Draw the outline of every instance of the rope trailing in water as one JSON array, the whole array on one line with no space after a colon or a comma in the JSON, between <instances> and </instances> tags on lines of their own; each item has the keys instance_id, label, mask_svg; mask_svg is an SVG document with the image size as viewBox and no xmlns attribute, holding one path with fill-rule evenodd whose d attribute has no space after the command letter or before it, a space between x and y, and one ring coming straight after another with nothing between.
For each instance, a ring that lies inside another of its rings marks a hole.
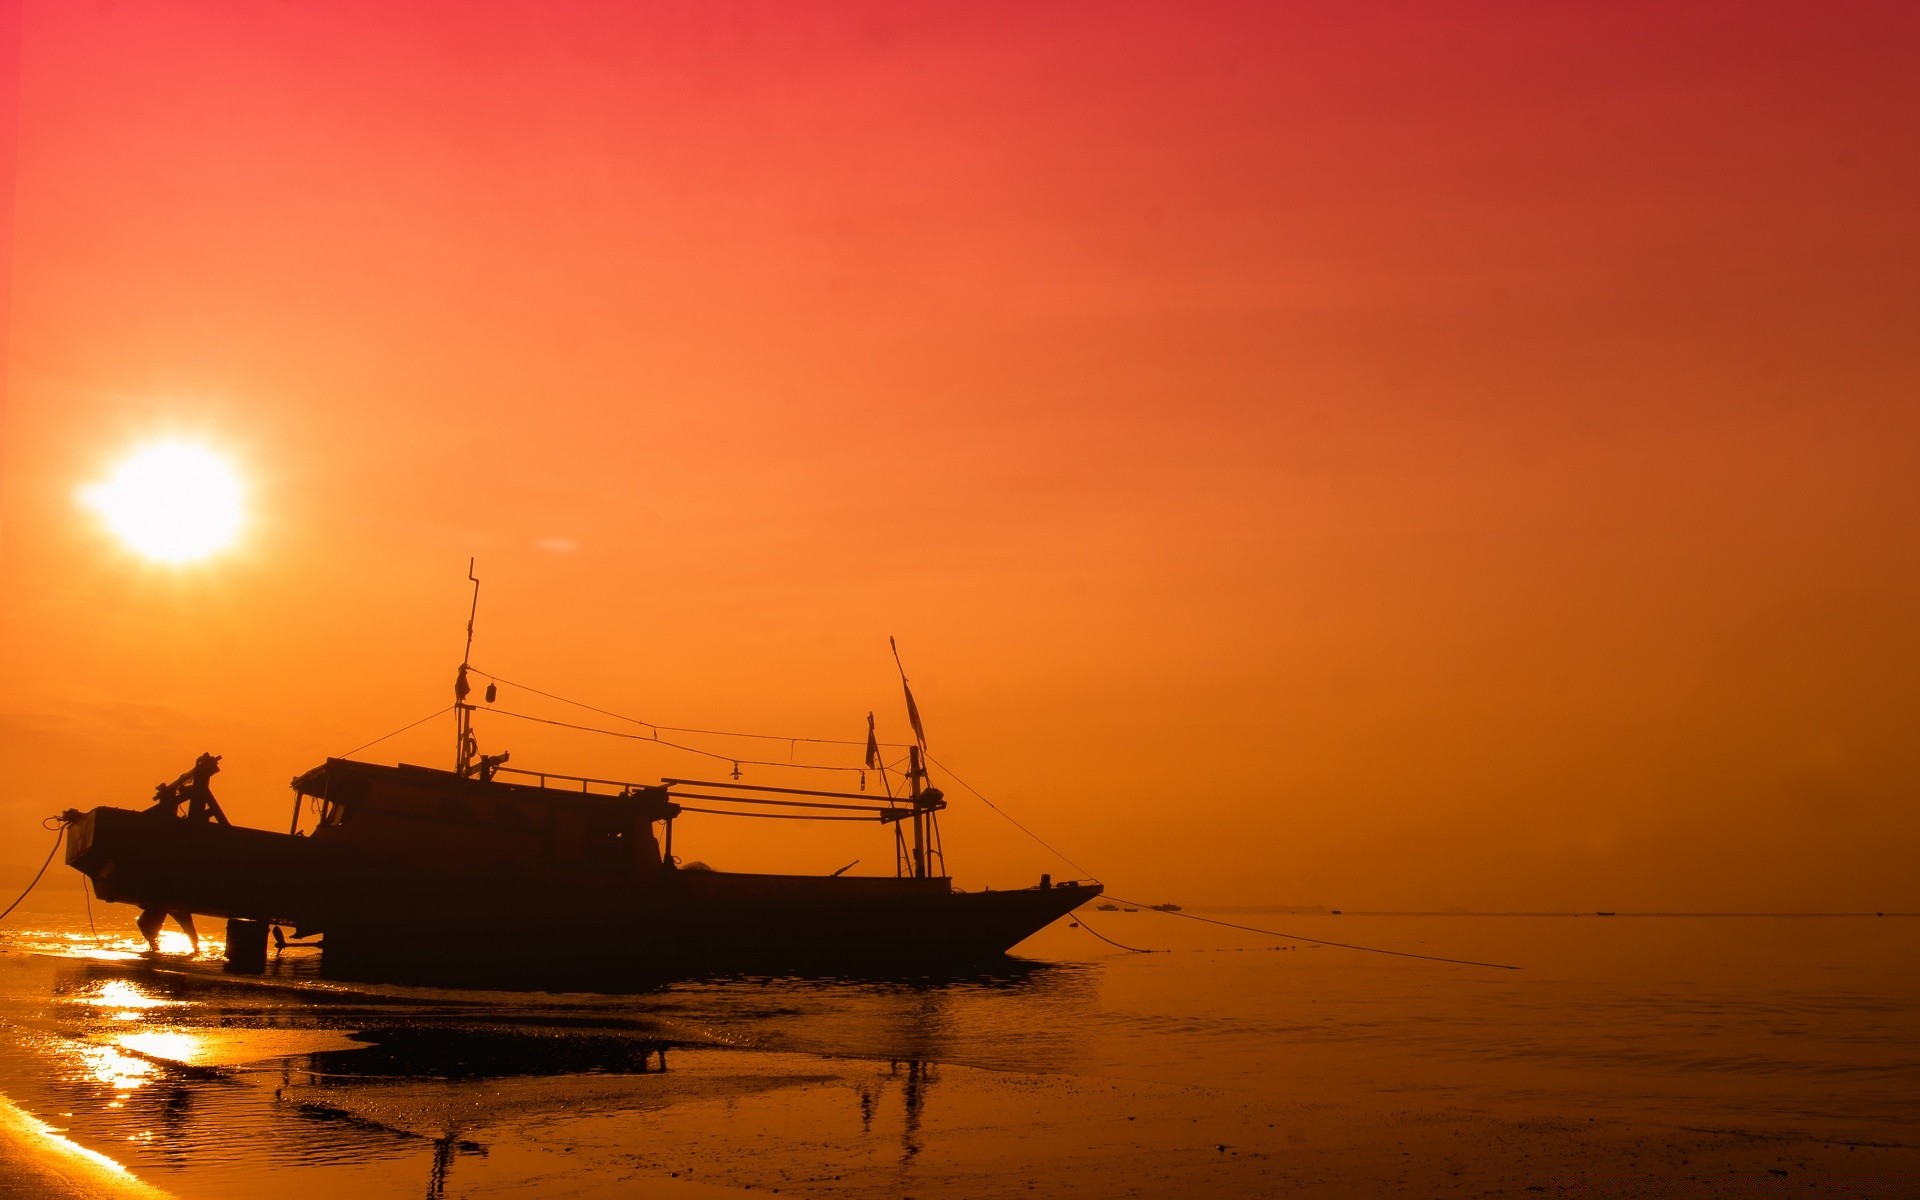
<instances>
[{"instance_id":1,"label":"rope trailing in water","mask_svg":"<svg viewBox=\"0 0 1920 1200\"><path fill-rule=\"evenodd\" d=\"M90 934L97 946L101 940L96 927L91 904L92 896L89 878L82 873L81 879L89 924Z\"/></svg>"},{"instance_id":2,"label":"rope trailing in water","mask_svg":"<svg viewBox=\"0 0 1920 1200\"><path fill-rule=\"evenodd\" d=\"M25 889L4 911L0 911L0 920L3 920L14 911L40 881L61 844L68 821L58 818L48 818L59 823L52 827L55 835L53 844L35 876Z\"/></svg>"},{"instance_id":3,"label":"rope trailing in water","mask_svg":"<svg viewBox=\"0 0 1920 1200\"><path fill-rule=\"evenodd\" d=\"M1463 959L1339 942L1253 927L1182 912L1157 909L1145 902L1127 900L1109 893L1109 898L1121 903L1219 926L1296 941L1379 954L1459 965L1506 970L1520 970L1516 965ZM962 787L1037 843L1048 850L1084 876L1096 876L1001 809L979 791L929 754L927 759ZM1082 920L1082 927L1094 933Z\"/></svg>"},{"instance_id":4,"label":"rope trailing in water","mask_svg":"<svg viewBox=\"0 0 1920 1200\"><path fill-rule=\"evenodd\" d=\"M1162 950L1144 949L1123 944L1102 934L1088 924L1083 916L1075 915L1074 919L1084 931L1091 934L1100 940L1128 952L1141 954L1164 953L1169 951Z\"/></svg>"},{"instance_id":5,"label":"rope trailing in water","mask_svg":"<svg viewBox=\"0 0 1920 1200\"><path fill-rule=\"evenodd\" d=\"M1316 938L1280 931L1259 928L1201 916L1183 911L1172 911L1156 908L1148 903L1111 896L1110 898L1122 904L1133 905L1141 909L1238 930L1291 940L1338 948L1459 965L1506 970L1521 970L1516 965L1465 959L1382 948Z\"/></svg>"},{"instance_id":6,"label":"rope trailing in water","mask_svg":"<svg viewBox=\"0 0 1920 1200\"><path fill-rule=\"evenodd\" d=\"M408 731L429 721L444 715L451 710L453 706L447 706L417 720L336 756L340 758L346 758Z\"/></svg>"}]
</instances>

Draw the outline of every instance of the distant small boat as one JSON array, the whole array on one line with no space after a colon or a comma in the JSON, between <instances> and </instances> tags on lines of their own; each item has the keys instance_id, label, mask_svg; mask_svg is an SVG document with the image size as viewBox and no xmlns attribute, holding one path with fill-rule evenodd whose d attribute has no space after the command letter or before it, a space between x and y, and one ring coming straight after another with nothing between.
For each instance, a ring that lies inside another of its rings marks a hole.
<instances>
[{"instance_id":1,"label":"distant small boat","mask_svg":"<svg viewBox=\"0 0 1920 1200\"><path fill-rule=\"evenodd\" d=\"M1612 917L1616 915L1616 911L1597 911L1594 915L1601 917Z\"/></svg>"},{"instance_id":2,"label":"distant small boat","mask_svg":"<svg viewBox=\"0 0 1920 1200\"><path fill-rule=\"evenodd\" d=\"M1111 903L1102 903L1096 906L1099 911L1119 911L1119 905Z\"/></svg>"},{"instance_id":3,"label":"distant small boat","mask_svg":"<svg viewBox=\"0 0 1920 1200\"><path fill-rule=\"evenodd\" d=\"M1123 909L1124 912L1131 913L1137 912L1138 908L1128 907Z\"/></svg>"},{"instance_id":4,"label":"distant small boat","mask_svg":"<svg viewBox=\"0 0 1920 1200\"><path fill-rule=\"evenodd\" d=\"M1181 911L1181 905L1174 903L1164 903L1151 906L1154 911L1169 912L1177 912Z\"/></svg>"}]
</instances>

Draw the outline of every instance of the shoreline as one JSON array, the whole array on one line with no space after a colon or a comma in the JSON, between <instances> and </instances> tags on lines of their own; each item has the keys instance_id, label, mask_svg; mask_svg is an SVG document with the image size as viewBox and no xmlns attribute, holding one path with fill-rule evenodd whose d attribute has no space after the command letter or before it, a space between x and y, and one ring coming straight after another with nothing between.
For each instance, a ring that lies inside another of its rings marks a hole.
<instances>
[{"instance_id":1,"label":"shoreline","mask_svg":"<svg viewBox=\"0 0 1920 1200\"><path fill-rule=\"evenodd\" d=\"M124 1166L105 1155L82 1146L65 1137L63 1132L18 1107L9 1097L0 1092L0 1192L10 1196L86 1200L176 1200L173 1194L140 1179Z\"/></svg>"}]
</instances>

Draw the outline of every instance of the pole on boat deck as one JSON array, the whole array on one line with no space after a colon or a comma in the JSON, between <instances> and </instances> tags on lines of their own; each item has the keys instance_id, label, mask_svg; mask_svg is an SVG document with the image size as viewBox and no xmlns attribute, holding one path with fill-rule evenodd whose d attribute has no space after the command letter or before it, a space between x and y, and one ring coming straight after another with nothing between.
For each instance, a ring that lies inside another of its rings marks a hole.
<instances>
[{"instance_id":1,"label":"pole on boat deck","mask_svg":"<svg viewBox=\"0 0 1920 1200\"><path fill-rule=\"evenodd\" d=\"M910 796L914 804L913 819L913 872L915 878L925 878L927 874L926 845L926 812L920 801L924 780L924 769L922 765L920 747L914 746L909 748L909 778Z\"/></svg>"},{"instance_id":2,"label":"pole on boat deck","mask_svg":"<svg viewBox=\"0 0 1920 1200\"><path fill-rule=\"evenodd\" d=\"M928 878L928 823L935 805L928 804L922 794L928 790L925 761L926 737L922 720L908 681L895 639L889 636L889 644L900 676L908 719L916 742L909 748L909 768L908 775L909 793L913 806L913 849L912 866L914 878Z\"/></svg>"},{"instance_id":3,"label":"pole on boat deck","mask_svg":"<svg viewBox=\"0 0 1920 1200\"><path fill-rule=\"evenodd\" d=\"M466 701L471 689L467 677L470 666L470 657L480 582L474 573L475 559L470 557L468 578L474 584L469 619L466 626L466 642L455 685L456 735L456 748L455 761L456 773L463 777L469 775L476 746L471 727L471 715L474 706Z\"/></svg>"}]
</instances>

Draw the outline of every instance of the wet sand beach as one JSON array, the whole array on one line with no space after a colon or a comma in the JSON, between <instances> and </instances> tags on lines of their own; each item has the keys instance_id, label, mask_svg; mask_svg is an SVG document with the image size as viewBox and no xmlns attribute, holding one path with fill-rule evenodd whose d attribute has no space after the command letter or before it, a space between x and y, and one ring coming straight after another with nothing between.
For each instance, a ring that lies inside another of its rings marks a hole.
<instances>
[{"instance_id":1,"label":"wet sand beach","mask_svg":"<svg viewBox=\"0 0 1920 1200\"><path fill-rule=\"evenodd\" d=\"M627 994L508 992L324 980L311 953L294 952L261 978L225 976L214 961L124 956L52 929L13 934L0 961L0 1086L15 1107L0 1159L12 1195L152 1195L147 1185L187 1200L255 1196L269 1177L277 1200L355 1196L1055 1196L1920 1195L1916 921L1859 919L1264 918L1268 923L1434 952L1518 960L1520 972L1476 971L1237 935L1158 917L1109 915L1100 928L1170 952L1126 956L1062 926L1025 947L1030 963L953 979L731 979L684 982ZM121 1190L68 1182L78 1161Z\"/></svg>"}]
</instances>

